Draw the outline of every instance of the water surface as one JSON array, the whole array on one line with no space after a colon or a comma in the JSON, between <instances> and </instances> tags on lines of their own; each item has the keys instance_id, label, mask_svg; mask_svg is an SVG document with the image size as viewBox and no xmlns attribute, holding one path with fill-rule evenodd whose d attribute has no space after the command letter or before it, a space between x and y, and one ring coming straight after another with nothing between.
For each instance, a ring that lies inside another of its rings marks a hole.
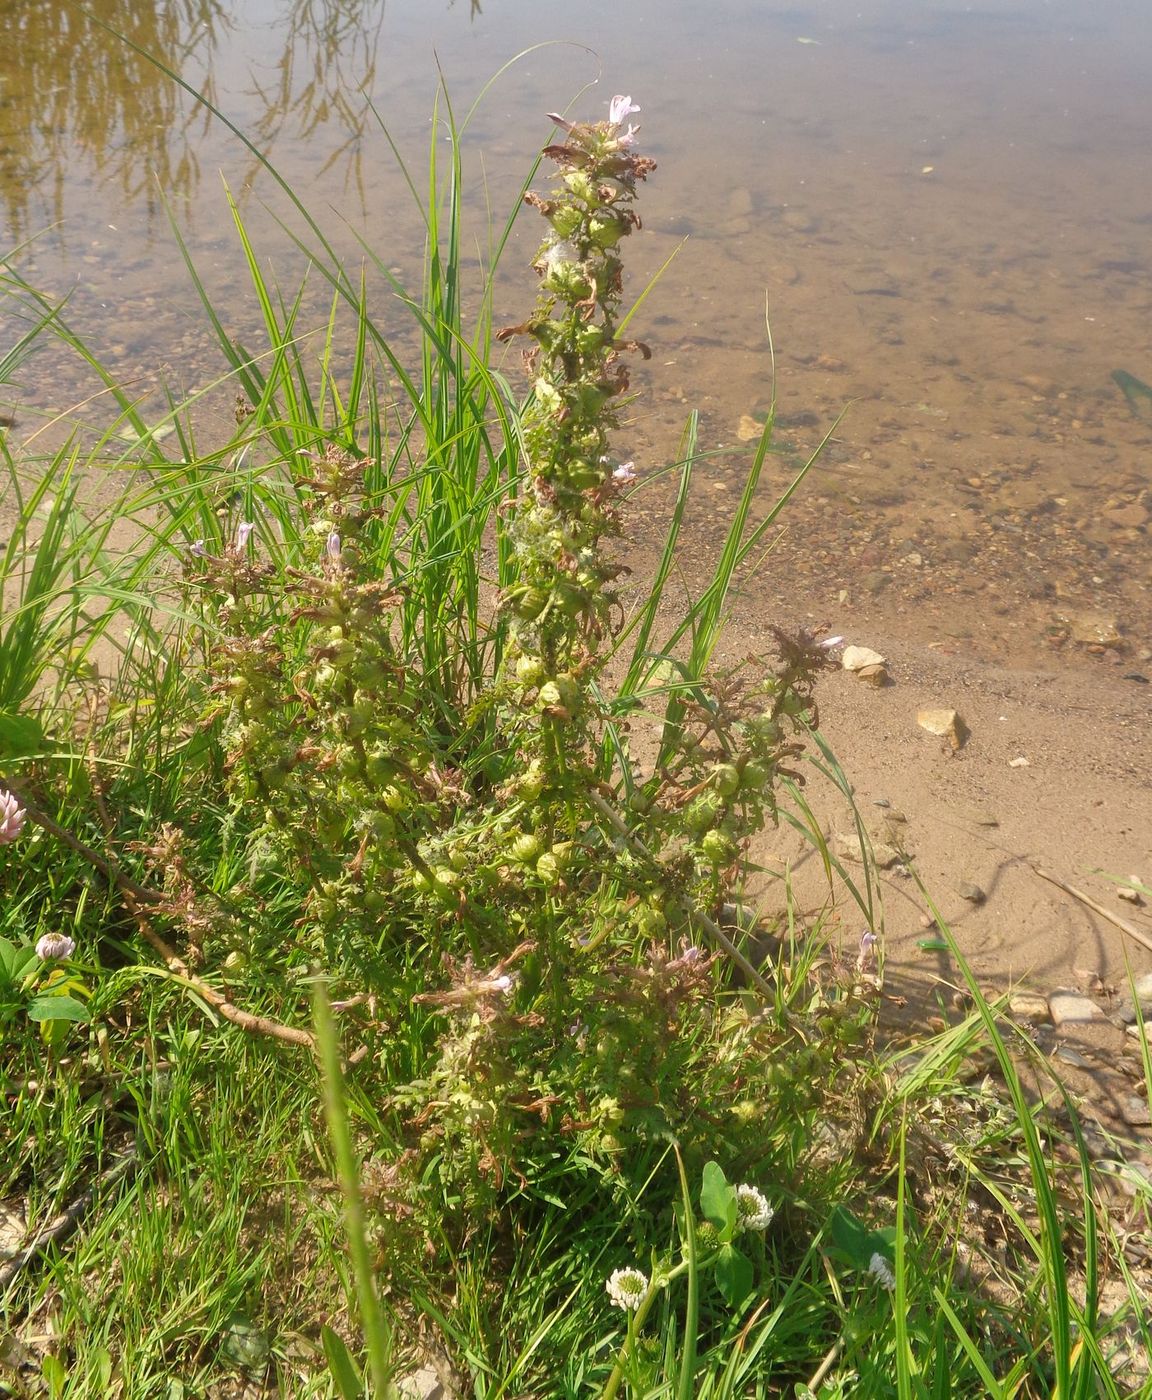
<instances>
[{"instance_id":1,"label":"water surface","mask_svg":"<svg viewBox=\"0 0 1152 1400\"><path fill-rule=\"evenodd\" d=\"M1152 384L1152 144L1148 139L1152 11L1142 0L827 1L802 5L776 0L568 0L335 0L98 0L86 9L52 0L0 0L0 211L4 243L24 277L68 302L69 319L146 402L163 377L190 391L222 373L168 222L174 218L235 334L256 335L257 318L224 193L227 184L274 270L292 287L301 261L275 220L291 216L280 190L237 138L161 71L101 28L98 19L159 59L246 133L307 202L351 266L366 238L403 277L417 274L423 231L379 121L423 179L440 73L461 116L500 66L530 49L491 86L468 125L463 150L478 206L505 212L555 108L597 118L617 90L641 103L644 146L660 163L643 203L645 230L627 251L636 282L681 249L633 326L655 351L621 449L649 469L672 453L687 407L701 408L706 443L740 448L772 399L764 304L770 309L782 443L762 505L851 400L851 407L754 593L765 607L835 617L839 605L896 613L906 627L986 652L1022 656L1115 620L1126 643L1100 657L1129 672L1149 645L1152 429L1111 379L1117 369ZM23 432L88 391L65 359L45 353L6 396ZM705 556L737 484L746 451L703 468L693 524ZM504 320L517 321L532 298L531 275L518 276L539 235L527 218L500 285ZM640 533L657 528L658 490L639 508Z\"/></svg>"}]
</instances>

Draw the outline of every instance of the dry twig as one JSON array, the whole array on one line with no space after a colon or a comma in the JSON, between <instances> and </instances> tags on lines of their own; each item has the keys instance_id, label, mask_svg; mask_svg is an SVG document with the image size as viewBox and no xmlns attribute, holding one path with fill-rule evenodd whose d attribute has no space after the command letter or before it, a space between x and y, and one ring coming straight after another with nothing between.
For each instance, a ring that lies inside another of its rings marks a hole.
<instances>
[{"instance_id":1,"label":"dry twig","mask_svg":"<svg viewBox=\"0 0 1152 1400\"><path fill-rule=\"evenodd\" d=\"M1152 939L1127 920L1097 902L1085 893L1038 867L1034 866L1034 873L1076 899L1113 924L1146 949L1152 952Z\"/></svg>"}]
</instances>

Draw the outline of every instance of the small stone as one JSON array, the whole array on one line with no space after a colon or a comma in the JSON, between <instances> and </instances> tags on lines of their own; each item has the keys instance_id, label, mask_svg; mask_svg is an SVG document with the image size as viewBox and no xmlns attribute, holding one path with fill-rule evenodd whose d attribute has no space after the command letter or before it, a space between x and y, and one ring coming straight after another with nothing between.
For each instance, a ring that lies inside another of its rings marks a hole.
<instances>
[{"instance_id":1,"label":"small stone","mask_svg":"<svg viewBox=\"0 0 1152 1400\"><path fill-rule=\"evenodd\" d=\"M1058 1046L1053 1053L1053 1058L1057 1059L1076 1068L1087 1070L1094 1068L1093 1062L1076 1050L1067 1046Z\"/></svg>"},{"instance_id":2,"label":"small stone","mask_svg":"<svg viewBox=\"0 0 1152 1400\"><path fill-rule=\"evenodd\" d=\"M1048 1000L1049 1013L1054 1026L1092 1022L1102 1014L1099 1008L1094 1001L1075 992L1067 991L1059 991L1049 995Z\"/></svg>"},{"instance_id":3,"label":"small stone","mask_svg":"<svg viewBox=\"0 0 1152 1400\"><path fill-rule=\"evenodd\" d=\"M842 663L843 669L855 672L867 667L884 666L886 660L881 654L869 648L851 645L844 649L842 656Z\"/></svg>"},{"instance_id":4,"label":"small stone","mask_svg":"<svg viewBox=\"0 0 1152 1400\"><path fill-rule=\"evenodd\" d=\"M892 682L886 667L880 664L859 667L855 673L860 681L870 685L874 688L884 688Z\"/></svg>"},{"instance_id":5,"label":"small stone","mask_svg":"<svg viewBox=\"0 0 1152 1400\"><path fill-rule=\"evenodd\" d=\"M730 193L727 204L727 212L732 217L744 217L750 215L754 208L753 196L747 186L738 186Z\"/></svg>"},{"instance_id":6,"label":"small stone","mask_svg":"<svg viewBox=\"0 0 1152 1400\"><path fill-rule=\"evenodd\" d=\"M979 809L974 809L970 814L970 819L974 825L991 828L997 828L999 824L998 818L989 812Z\"/></svg>"},{"instance_id":7,"label":"small stone","mask_svg":"<svg viewBox=\"0 0 1152 1400\"><path fill-rule=\"evenodd\" d=\"M917 724L931 734L948 738L954 751L962 747L968 736L968 729L958 712L952 709L930 708L919 711L917 715Z\"/></svg>"},{"instance_id":8,"label":"small stone","mask_svg":"<svg viewBox=\"0 0 1152 1400\"><path fill-rule=\"evenodd\" d=\"M736 430L737 439L742 442L757 440L762 436L765 425L750 414L742 414L739 420Z\"/></svg>"},{"instance_id":9,"label":"small stone","mask_svg":"<svg viewBox=\"0 0 1152 1400\"><path fill-rule=\"evenodd\" d=\"M982 904L986 898L986 893L980 886L968 881L960 881L955 888L960 897L969 902L976 904Z\"/></svg>"},{"instance_id":10,"label":"small stone","mask_svg":"<svg viewBox=\"0 0 1152 1400\"><path fill-rule=\"evenodd\" d=\"M1152 1168L1145 1162L1106 1161L1101 1162L1098 1169L1113 1178L1124 1194L1134 1198L1152 1193Z\"/></svg>"},{"instance_id":11,"label":"small stone","mask_svg":"<svg viewBox=\"0 0 1152 1400\"><path fill-rule=\"evenodd\" d=\"M445 1400L446 1394L445 1389L436 1371L431 1366L425 1366L400 1378L396 1383L396 1389L402 1400Z\"/></svg>"},{"instance_id":12,"label":"small stone","mask_svg":"<svg viewBox=\"0 0 1152 1400\"><path fill-rule=\"evenodd\" d=\"M1048 1024L1050 1017L1048 998L1039 993L1027 991L1012 993L1009 999L1009 1010L1014 1019L1039 1024Z\"/></svg>"},{"instance_id":13,"label":"small stone","mask_svg":"<svg viewBox=\"0 0 1152 1400\"><path fill-rule=\"evenodd\" d=\"M1124 1122L1130 1126L1139 1127L1152 1126L1152 1110L1146 1098L1136 1094L1125 1097L1121 1102L1120 1111Z\"/></svg>"},{"instance_id":14,"label":"small stone","mask_svg":"<svg viewBox=\"0 0 1152 1400\"><path fill-rule=\"evenodd\" d=\"M1152 1022L1152 974L1145 974L1133 982L1132 989L1135 995L1135 1002L1130 994L1117 1009L1116 1014L1121 1022L1126 1024L1137 1022L1136 1004L1139 1005L1141 1017ZM1129 1032L1136 1035L1139 1030L1133 1029Z\"/></svg>"},{"instance_id":15,"label":"small stone","mask_svg":"<svg viewBox=\"0 0 1152 1400\"><path fill-rule=\"evenodd\" d=\"M1091 646L1116 647L1120 645L1122 640L1117 620L1110 615L1096 612L1081 612L1069 615L1062 615L1059 619L1068 629L1071 640L1078 645Z\"/></svg>"},{"instance_id":16,"label":"small stone","mask_svg":"<svg viewBox=\"0 0 1152 1400\"><path fill-rule=\"evenodd\" d=\"M1019 756L1009 760L1008 766L1015 769L1022 768L1030 767L1030 761L1025 756Z\"/></svg>"},{"instance_id":17,"label":"small stone","mask_svg":"<svg viewBox=\"0 0 1152 1400\"><path fill-rule=\"evenodd\" d=\"M1115 526L1122 528L1142 528L1147 522L1149 517L1147 508L1139 502L1135 502L1129 505L1108 509L1101 512L1102 519Z\"/></svg>"},{"instance_id":18,"label":"small stone","mask_svg":"<svg viewBox=\"0 0 1152 1400\"><path fill-rule=\"evenodd\" d=\"M936 927L936 921L931 915L924 913L919 916L919 921L920 927L926 930ZM1047 1005L1045 1001L1045 1014L1047 1011Z\"/></svg>"},{"instance_id":19,"label":"small stone","mask_svg":"<svg viewBox=\"0 0 1152 1400\"><path fill-rule=\"evenodd\" d=\"M1137 1021L1133 1010L1130 1018L1132 1023L1126 1025L1126 1034L1139 1041L1142 1037L1147 1042L1149 1032L1147 1022L1143 1026ZM1125 1008L1118 1013L1122 1020L1128 1021L1130 1017L1125 1014Z\"/></svg>"},{"instance_id":20,"label":"small stone","mask_svg":"<svg viewBox=\"0 0 1152 1400\"><path fill-rule=\"evenodd\" d=\"M902 562L912 567L919 567L923 566L924 562L923 556L918 552L913 551L903 557Z\"/></svg>"},{"instance_id":21,"label":"small stone","mask_svg":"<svg viewBox=\"0 0 1152 1400\"><path fill-rule=\"evenodd\" d=\"M1138 890L1129 886L1122 886L1117 889L1117 897L1127 902L1139 906L1144 902ZM1130 881L1134 883L1142 883L1134 876L1129 876Z\"/></svg>"},{"instance_id":22,"label":"small stone","mask_svg":"<svg viewBox=\"0 0 1152 1400\"><path fill-rule=\"evenodd\" d=\"M835 838L840 854L847 859L862 864L866 859L860 838L856 833L848 834L837 833ZM902 858L901 853L894 848L882 842L874 842L871 846L871 858L881 869L887 869L899 862Z\"/></svg>"}]
</instances>

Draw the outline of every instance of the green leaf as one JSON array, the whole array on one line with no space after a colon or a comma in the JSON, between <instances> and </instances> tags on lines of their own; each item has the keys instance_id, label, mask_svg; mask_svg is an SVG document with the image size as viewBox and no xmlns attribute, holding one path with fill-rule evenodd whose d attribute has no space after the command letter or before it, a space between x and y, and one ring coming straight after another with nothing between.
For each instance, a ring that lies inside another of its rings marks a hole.
<instances>
[{"instance_id":1,"label":"green leaf","mask_svg":"<svg viewBox=\"0 0 1152 1400\"><path fill-rule=\"evenodd\" d=\"M90 1017L89 1009L71 996L46 994L38 996L29 1004L28 1017L35 1022L62 1020L77 1022L87 1021Z\"/></svg>"},{"instance_id":2,"label":"green leaf","mask_svg":"<svg viewBox=\"0 0 1152 1400\"><path fill-rule=\"evenodd\" d=\"M891 1227L874 1230L869 1228L844 1206L837 1206L832 1214L829 1230L832 1248L830 1252L857 1269L867 1269L874 1254L879 1253L891 1262L894 1256L895 1229Z\"/></svg>"},{"instance_id":3,"label":"green leaf","mask_svg":"<svg viewBox=\"0 0 1152 1400\"><path fill-rule=\"evenodd\" d=\"M63 1395L68 1377L67 1372L62 1362L56 1355L49 1353L42 1358L41 1365L42 1378L47 1382L53 1400Z\"/></svg>"},{"instance_id":4,"label":"green leaf","mask_svg":"<svg viewBox=\"0 0 1152 1400\"><path fill-rule=\"evenodd\" d=\"M30 960L29 954L34 955L34 949L27 949L19 948L8 939L0 936L0 982L14 982L25 964Z\"/></svg>"},{"instance_id":5,"label":"green leaf","mask_svg":"<svg viewBox=\"0 0 1152 1400\"><path fill-rule=\"evenodd\" d=\"M8 757L26 757L43 751L45 738L43 729L34 718L7 710L0 709L0 748Z\"/></svg>"},{"instance_id":6,"label":"green leaf","mask_svg":"<svg viewBox=\"0 0 1152 1400\"><path fill-rule=\"evenodd\" d=\"M343 1339L325 1323L321 1330L322 1345L331 1375L342 1400L360 1400L363 1395L363 1385L358 1371Z\"/></svg>"},{"instance_id":7,"label":"green leaf","mask_svg":"<svg viewBox=\"0 0 1152 1400\"><path fill-rule=\"evenodd\" d=\"M703 1170L700 1197L701 1209L705 1217L719 1232L723 1241L730 1241L734 1233L737 1216L736 1191L727 1180L723 1171L715 1161L708 1161Z\"/></svg>"},{"instance_id":8,"label":"green leaf","mask_svg":"<svg viewBox=\"0 0 1152 1400\"><path fill-rule=\"evenodd\" d=\"M753 1283L753 1267L750 1261L730 1243L722 1247L715 1264L717 1286L730 1307L735 1309L751 1294Z\"/></svg>"}]
</instances>

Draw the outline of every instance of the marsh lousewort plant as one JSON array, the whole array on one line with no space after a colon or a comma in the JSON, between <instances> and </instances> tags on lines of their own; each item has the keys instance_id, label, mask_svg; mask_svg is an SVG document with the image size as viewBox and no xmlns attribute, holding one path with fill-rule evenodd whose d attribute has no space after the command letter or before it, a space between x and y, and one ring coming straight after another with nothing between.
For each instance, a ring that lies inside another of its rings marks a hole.
<instances>
[{"instance_id":1,"label":"marsh lousewort plant","mask_svg":"<svg viewBox=\"0 0 1152 1400\"><path fill-rule=\"evenodd\" d=\"M540 294L529 318L501 335L525 345L531 392L519 414L523 461L506 480L496 527L515 576L488 594L486 673L428 644L425 628L401 624L423 561L397 548L381 522L421 510L418 484L386 474L382 457L343 438L301 453L288 465L301 523L284 547L266 520L236 520L217 543L197 541L186 575L206 614L206 649L212 673L208 719L220 737L236 829L247 833L245 911L260 934L242 952L258 968L258 944L294 911L289 964L350 967L375 1017L361 1028L387 1059L394 1027L406 1024L422 1048L419 1074L394 1092L392 1107L410 1133L415 1157L469 1199L527 1179L540 1135L608 1163L638 1134L703 1131L729 1151L756 1141L755 1075L766 1065L765 1025L725 998L710 919L738 895L748 839L775 813L774 783L810 706L809 685L829 654L814 638L779 636L780 661L710 678L649 646L641 691L615 692L609 662L623 622L613 541L621 532L624 492L639 475L612 444L632 357L648 349L620 336L624 240L640 227L635 196L655 164L637 152L631 98L618 97L606 121L578 125L553 116L564 138L544 151L559 172L548 194L527 196L548 227L534 264ZM641 762L626 717L643 709L662 712ZM699 1099L730 1106L731 1120L694 1123Z\"/></svg>"}]
</instances>

